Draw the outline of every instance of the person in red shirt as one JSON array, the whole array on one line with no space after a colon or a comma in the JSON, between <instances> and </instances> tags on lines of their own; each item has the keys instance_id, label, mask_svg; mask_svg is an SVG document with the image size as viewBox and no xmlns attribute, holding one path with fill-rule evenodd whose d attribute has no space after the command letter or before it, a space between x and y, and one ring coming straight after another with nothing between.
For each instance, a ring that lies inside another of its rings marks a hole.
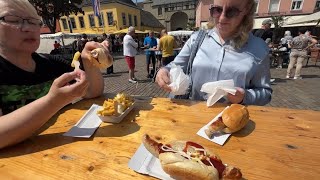
<instances>
[{"instance_id":1,"label":"person in red shirt","mask_svg":"<svg viewBox=\"0 0 320 180\"><path fill-rule=\"evenodd\" d=\"M61 47L60 42L59 44L56 40L54 44L54 49L59 49Z\"/></svg>"}]
</instances>

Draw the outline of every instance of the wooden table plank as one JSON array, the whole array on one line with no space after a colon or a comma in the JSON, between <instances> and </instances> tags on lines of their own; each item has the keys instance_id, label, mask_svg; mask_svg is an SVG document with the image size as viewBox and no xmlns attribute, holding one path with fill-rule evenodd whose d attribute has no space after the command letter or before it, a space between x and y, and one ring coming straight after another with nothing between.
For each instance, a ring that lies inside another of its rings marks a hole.
<instances>
[{"instance_id":1,"label":"wooden table plank","mask_svg":"<svg viewBox=\"0 0 320 180\"><path fill-rule=\"evenodd\" d=\"M92 138L86 139L67 137L61 136L72 127L93 103L101 104L104 98L91 100L85 100L63 109L48 122L41 130L39 135L15 146L0 150L0 179L126 179L150 179L150 177L136 173L128 168L127 164L141 143L141 138L144 133L148 133L160 140L166 142L177 139L195 141L215 152L222 158L223 162L241 168L245 179L317 179L320 172L320 154L318 150L320 145L319 135L320 121L319 122L320 112L315 111L286 109L255 106L248 106L251 120L243 130L231 136L224 146L219 146L200 137L196 133L199 129L224 109L224 105L220 104L210 108L206 107L204 102L178 101L173 101L163 98L156 98L149 102L137 102L137 107L119 124L103 123Z\"/></svg>"}]
</instances>

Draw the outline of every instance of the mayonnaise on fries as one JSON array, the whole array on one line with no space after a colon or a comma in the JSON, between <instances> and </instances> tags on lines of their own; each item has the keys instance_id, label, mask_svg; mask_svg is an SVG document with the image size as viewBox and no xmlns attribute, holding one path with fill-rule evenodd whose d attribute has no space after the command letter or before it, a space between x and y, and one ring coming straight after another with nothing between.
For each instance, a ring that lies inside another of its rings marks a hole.
<instances>
[{"instance_id":1,"label":"mayonnaise on fries","mask_svg":"<svg viewBox=\"0 0 320 180\"><path fill-rule=\"evenodd\" d=\"M133 100L131 97L126 95L122 93L119 94L118 93L114 99L111 99L105 100L101 109L97 111L97 114L100 116L117 116L124 112L125 110L133 104Z\"/></svg>"}]
</instances>

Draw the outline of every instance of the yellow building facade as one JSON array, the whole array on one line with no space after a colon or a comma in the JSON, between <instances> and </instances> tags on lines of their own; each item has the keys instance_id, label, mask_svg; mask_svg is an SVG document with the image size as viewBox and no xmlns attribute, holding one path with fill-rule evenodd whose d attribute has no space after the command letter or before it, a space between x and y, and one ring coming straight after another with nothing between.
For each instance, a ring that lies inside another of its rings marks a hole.
<instances>
[{"instance_id":1,"label":"yellow building facade","mask_svg":"<svg viewBox=\"0 0 320 180\"><path fill-rule=\"evenodd\" d=\"M59 23L61 28L61 32L69 33L71 28L73 33L101 34L103 33L110 34L116 31L127 28L130 26L133 26L140 31L141 27L141 23L140 10L137 6L129 5L122 3L112 1L112 3L104 3L106 4L100 3L100 13L101 13L100 17L95 16L93 9L91 5L84 5L82 8L85 14L78 13L77 15L73 14L69 15L69 17L63 16L60 18Z\"/></svg>"}]
</instances>

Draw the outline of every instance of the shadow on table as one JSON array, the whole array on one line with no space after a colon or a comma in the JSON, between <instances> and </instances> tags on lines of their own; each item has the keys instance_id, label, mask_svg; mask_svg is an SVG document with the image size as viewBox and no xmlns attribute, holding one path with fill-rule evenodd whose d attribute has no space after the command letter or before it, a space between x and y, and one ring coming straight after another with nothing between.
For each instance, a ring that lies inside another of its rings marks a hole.
<instances>
[{"instance_id":1,"label":"shadow on table","mask_svg":"<svg viewBox=\"0 0 320 180\"><path fill-rule=\"evenodd\" d=\"M136 100L136 107L118 124L106 123L102 123L95 133L89 138L80 138L64 136L62 135L66 132L46 134L41 134L30 138L19 144L0 150L0 159L5 158L19 156L39 152L72 143L79 141L93 141L95 137L121 137L129 135L134 133L140 130L140 126L137 124L136 119L140 114L139 112L142 110L150 110L154 108L154 106L150 104L152 100L152 97L135 96ZM45 130L49 128L56 122L59 115L55 115L52 119L39 130L38 133L43 132L45 133ZM89 129L82 129L82 135L86 135ZM66 107L65 111L66 111L72 107ZM69 126L72 127L73 123ZM144 103L138 103L142 101ZM89 109L92 104L88 103L90 104Z\"/></svg>"},{"instance_id":2,"label":"shadow on table","mask_svg":"<svg viewBox=\"0 0 320 180\"><path fill-rule=\"evenodd\" d=\"M0 151L0 159L3 158L13 157L30 154L39 152L50 149L80 141L92 141L96 137L122 137L139 131L140 127L136 122L129 122L131 123L125 122L118 124L112 124L105 126L102 124L93 135L89 138L79 138L75 137L63 136L64 132L60 133L46 134L35 136L31 138L26 140L23 142L13 146L5 148ZM77 133L79 135L86 135L89 129L82 129L82 131Z\"/></svg>"},{"instance_id":3,"label":"shadow on table","mask_svg":"<svg viewBox=\"0 0 320 180\"><path fill-rule=\"evenodd\" d=\"M180 106L191 106L199 103L199 101L192 101L188 99L175 99L171 98L171 100L170 98L171 102Z\"/></svg>"},{"instance_id":4,"label":"shadow on table","mask_svg":"<svg viewBox=\"0 0 320 180\"><path fill-rule=\"evenodd\" d=\"M3 158L13 157L30 154L43 151L49 149L65 145L66 144L70 144L76 141L92 141L93 137L92 138L84 139L69 137L67 137L63 136L64 132L62 133L57 133L40 135L32 137L16 145L9 147L0 150L0 159Z\"/></svg>"},{"instance_id":5,"label":"shadow on table","mask_svg":"<svg viewBox=\"0 0 320 180\"><path fill-rule=\"evenodd\" d=\"M232 134L233 136L238 137L245 137L249 135L254 131L256 124L254 121L250 120L249 121L245 127L239 131L235 133Z\"/></svg>"}]
</instances>

